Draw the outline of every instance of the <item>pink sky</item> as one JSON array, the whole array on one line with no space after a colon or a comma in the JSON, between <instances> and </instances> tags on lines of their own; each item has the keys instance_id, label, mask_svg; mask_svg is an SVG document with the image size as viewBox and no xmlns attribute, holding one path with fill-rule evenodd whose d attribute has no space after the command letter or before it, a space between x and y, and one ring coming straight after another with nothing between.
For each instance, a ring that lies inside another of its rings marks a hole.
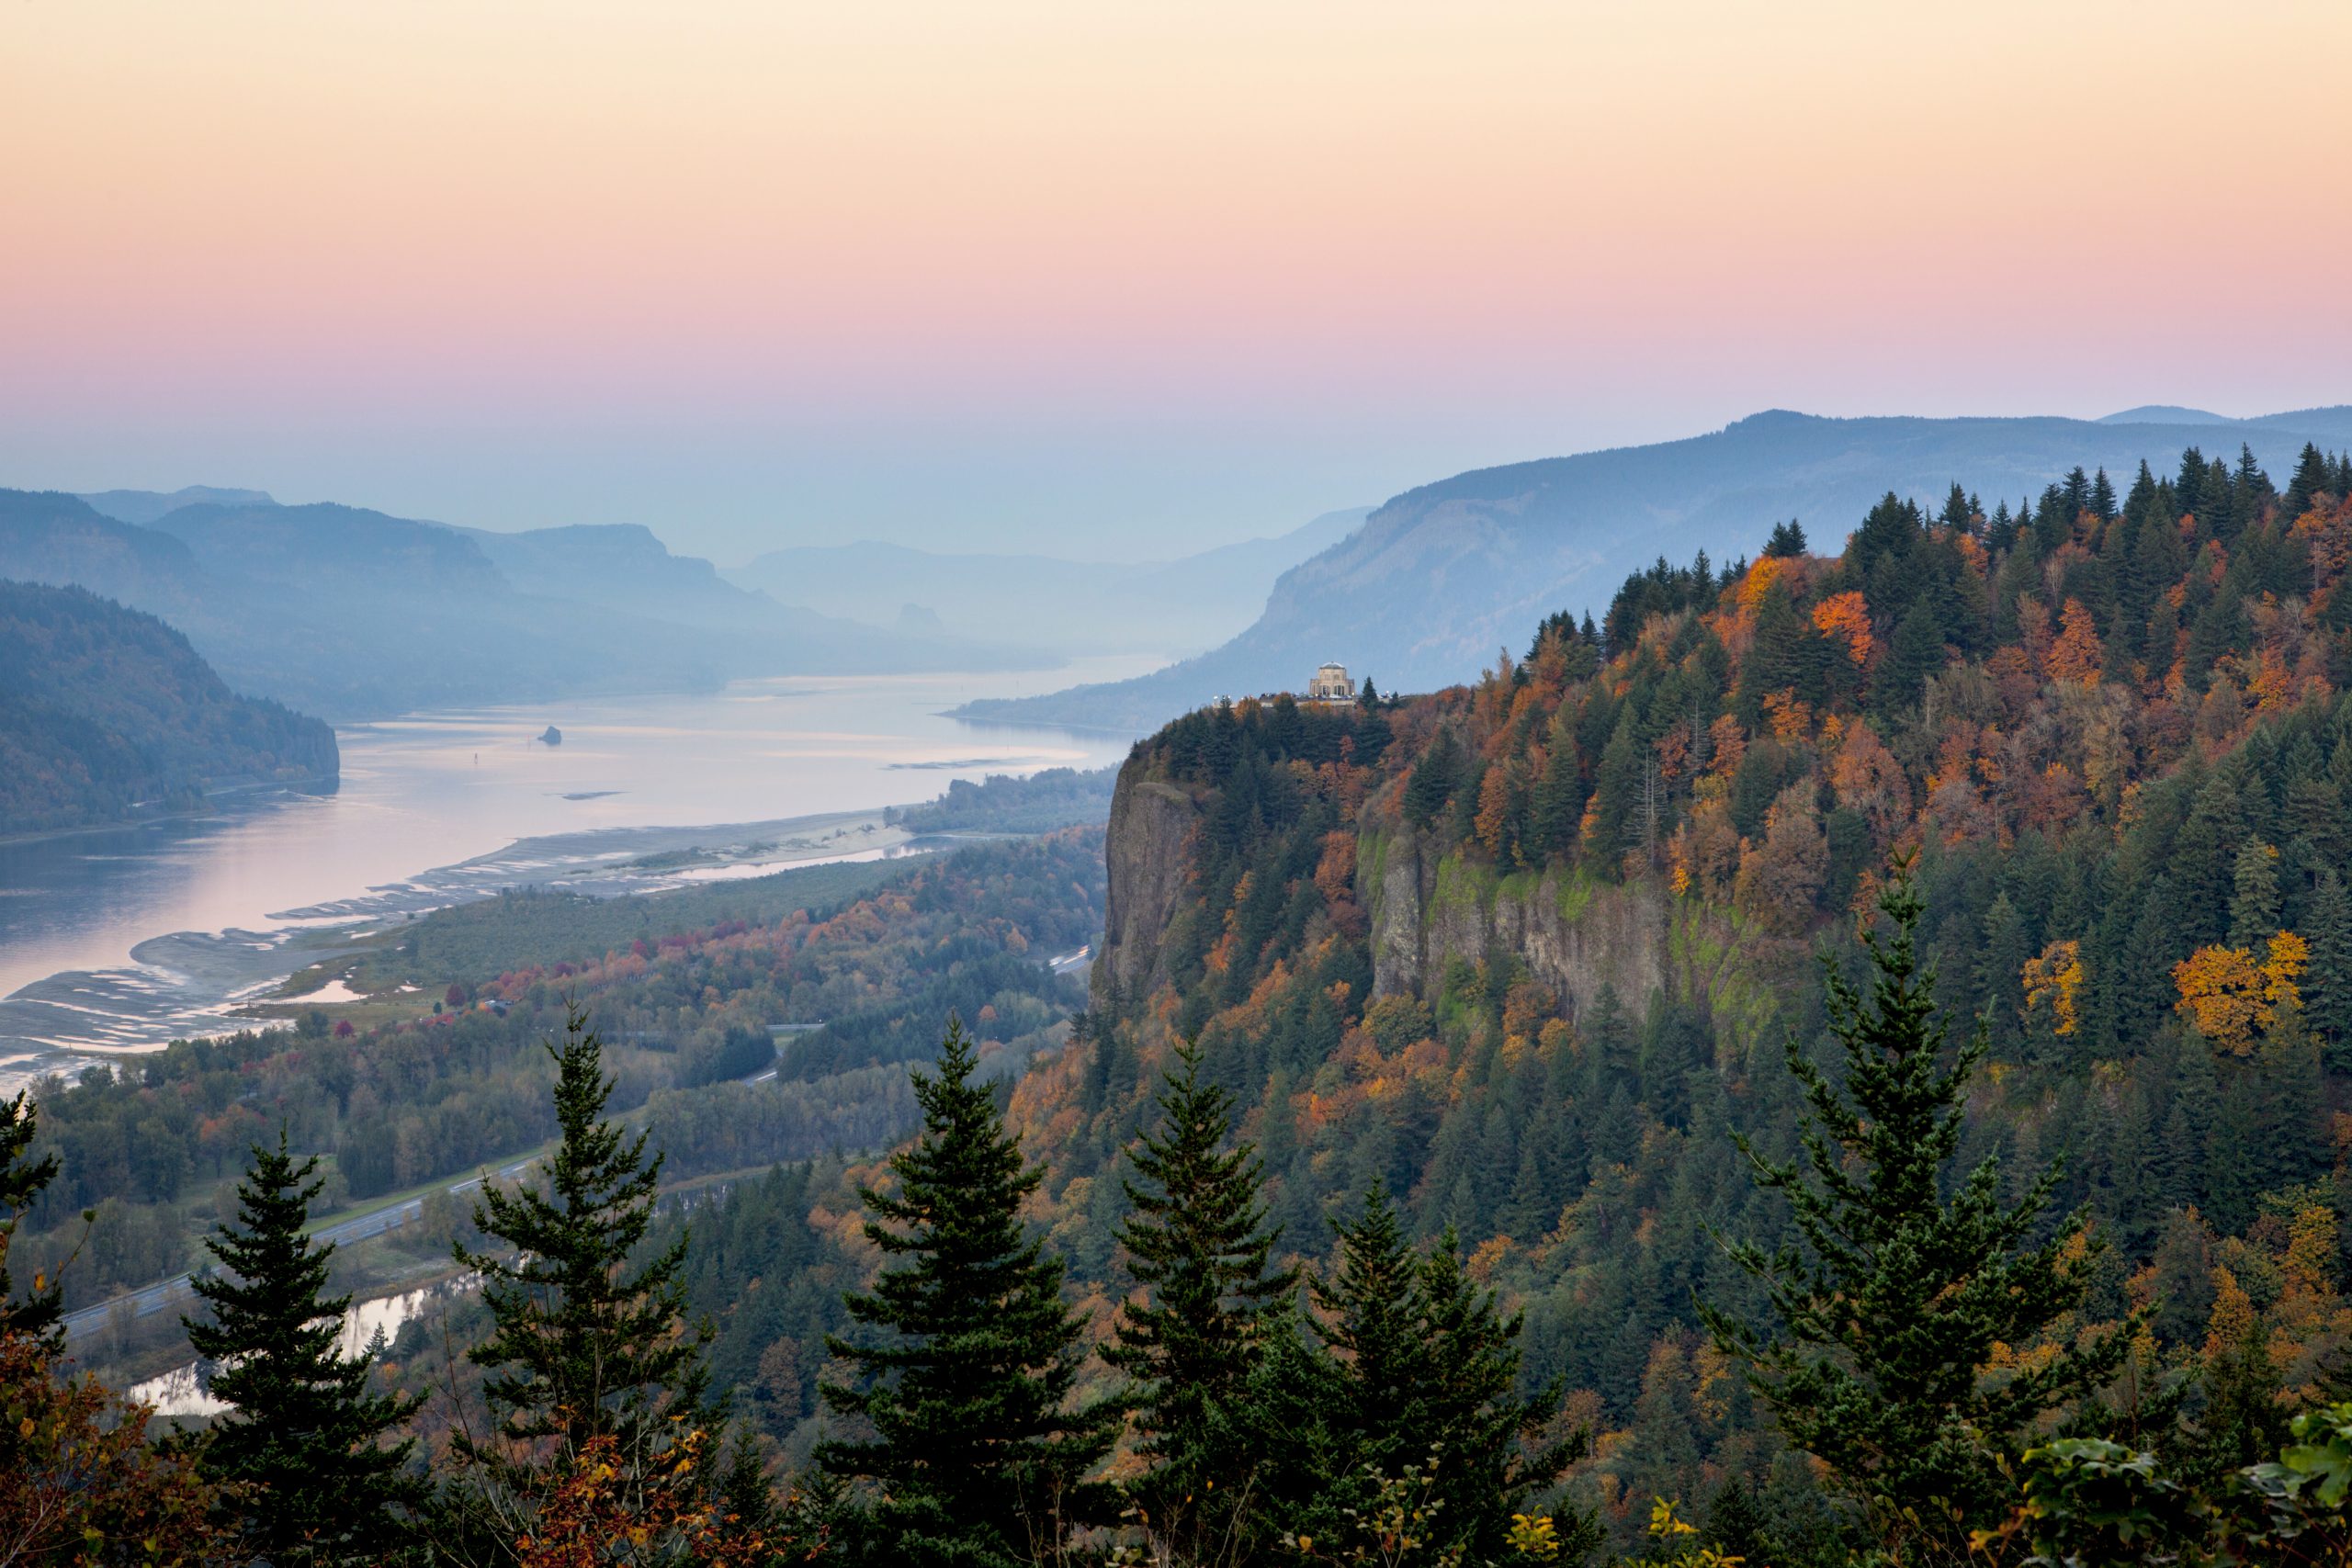
<instances>
[{"instance_id":1,"label":"pink sky","mask_svg":"<svg viewBox=\"0 0 2352 1568\"><path fill-rule=\"evenodd\" d=\"M246 484L492 525L632 519L725 560L778 543L859 536L1149 555L1272 530L1466 467L1699 431L1771 404L1826 412L2098 412L2158 400L2245 413L2352 399L2350 6L2122 4L1078 5L180 4L35 0L0 11L0 484Z\"/></svg>"}]
</instances>

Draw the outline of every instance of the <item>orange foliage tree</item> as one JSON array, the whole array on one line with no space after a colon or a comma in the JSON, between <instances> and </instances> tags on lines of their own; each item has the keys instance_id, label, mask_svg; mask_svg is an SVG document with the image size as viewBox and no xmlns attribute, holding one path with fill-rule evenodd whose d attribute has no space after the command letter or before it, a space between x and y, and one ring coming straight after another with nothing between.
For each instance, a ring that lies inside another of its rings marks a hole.
<instances>
[{"instance_id":1,"label":"orange foliage tree","mask_svg":"<svg viewBox=\"0 0 2352 1568\"><path fill-rule=\"evenodd\" d=\"M2293 931L2278 931L2265 944L2259 955L2245 947L2211 946L2200 948L2174 968L2173 976L2179 997L2178 1007L2213 1045L2237 1056L2252 1053L2258 1035L2275 1025L2278 1007L2300 1002L2298 982L2308 959L2308 945Z\"/></svg>"},{"instance_id":2,"label":"orange foliage tree","mask_svg":"<svg viewBox=\"0 0 2352 1568\"><path fill-rule=\"evenodd\" d=\"M1850 660L1859 667L1868 663L1875 649L1867 603L1862 593L1854 590L1826 596L1815 606L1812 617L1815 626L1833 641L1842 643Z\"/></svg>"},{"instance_id":3,"label":"orange foliage tree","mask_svg":"<svg viewBox=\"0 0 2352 1568\"><path fill-rule=\"evenodd\" d=\"M2063 606L2060 631L2044 658L2045 673L2053 680L2096 685L2104 661L2104 649L2090 612L2075 599L2068 598Z\"/></svg>"}]
</instances>

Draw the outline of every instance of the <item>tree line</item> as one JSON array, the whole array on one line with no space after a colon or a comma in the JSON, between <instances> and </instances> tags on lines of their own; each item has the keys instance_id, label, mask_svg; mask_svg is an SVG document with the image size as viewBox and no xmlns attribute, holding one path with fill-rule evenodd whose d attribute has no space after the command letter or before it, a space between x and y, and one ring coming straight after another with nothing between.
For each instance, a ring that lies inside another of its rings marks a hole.
<instances>
[{"instance_id":1,"label":"tree line","mask_svg":"<svg viewBox=\"0 0 2352 1568\"><path fill-rule=\"evenodd\" d=\"M1193 1049L1180 1051L1123 1166L1132 1213L1117 1237L1133 1287L1100 1350L1115 1381L1084 1393L1089 1335L1065 1292L1065 1263L1023 1213L1040 1179L953 1019L934 1066L913 1074L922 1131L861 1195L879 1267L850 1292L824 1397L836 1423L806 1471L779 1486L707 1371L707 1328L686 1316L687 1235L654 1240L661 1155L605 1115L612 1087L597 1034L577 1011L547 1047L560 1139L544 1169L517 1188L486 1185L475 1215L484 1244L455 1254L480 1280L491 1331L463 1352L479 1375L478 1407L430 1457L403 1430L418 1402L371 1387L368 1357L338 1345L346 1299L327 1293L329 1247L303 1235L317 1161L258 1145L189 1331L230 1413L200 1431L165 1436L62 1361L55 1280L0 1292L0 1561L104 1562L922 1563L1578 1562L1600 1536L1556 1485L1592 1435L1564 1421L1558 1385L1521 1392L1518 1320L1478 1283L1453 1235L1416 1248L1377 1185L1338 1224L1335 1264L1323 1275L1279 1266L1258 1156ZM2050 1168L2005 1183L1999 1159L1959 1159L1966 1099L1991 1050L1983 1026L1954 1046L1918 940L1924 906L1905 867L1882 891L1861 974L1826 973L1834 1054L1822 1060L1792 1035L1785 1058L1804 1100L1795 1160L1745 1150L1756 1183L1789 1202L1799 1240L1774 1250L1733 1238L1735 1262L1766 1286L1766 1314L1706 1308L1712 1339L1789 1439L1822 1463L1839 1499L1846 1562L2318 1562L2351 1551L2352 1404L2239 1410L2246 1433L2180 1421L2178 1391L2143 1376L2144 1312L2100 1330L2070 1332L2105 1242L2079 1213L2049 1222ZM1770 1521L1724 1509L1703 1530L1659 1498L1652 1533L1675 1563L1765 1561ZM36 1111L23 1097L0 1109L0 1204L20 1216L57 1168L32 1153ZM2238 1464L2229 1441L2251 1437L2269 1452Z\"/></svg>"}]
</instances>

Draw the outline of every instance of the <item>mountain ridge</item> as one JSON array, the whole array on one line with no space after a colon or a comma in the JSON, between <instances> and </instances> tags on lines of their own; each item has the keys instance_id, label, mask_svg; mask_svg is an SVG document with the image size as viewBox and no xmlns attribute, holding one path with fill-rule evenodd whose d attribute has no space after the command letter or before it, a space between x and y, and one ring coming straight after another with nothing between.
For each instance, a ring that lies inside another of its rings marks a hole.
<instances>
[{"instance_id":1,"label":"mountain ridge","mask_svg":"<svg viewBox=\"0 0 2352 1568\"><path fill-rule=\"evenodd\" d=\"M1216 696L1299 687L1320 661L1337 660L1386 690L1429 690L1471 678L1522 627L1560 608L1598 614L1622 577L1664 553L1684 559L1702 548L1724 561L1757 551L1776 522L1861 516L1887 491L1937 503L1955 480L1976 488L1986 507L2032 499L2076 463L2106 467L2120 488L2143 460L2169 465L2185 446L2215 443L2217 429L2274 468L2290 467L2301 445L2352 442L2352 406L2335 406L2215 425L2109 424L2055 416L1936 419L1912 415L1839 419L1770 409L1693 437L1475 468L1405 491L1374 510L1358 531L1278 578L1261 616L1238 637L1207 653L1129 681L967 705L961 716L1144 731Z\"/></svg>"}]
</instances>

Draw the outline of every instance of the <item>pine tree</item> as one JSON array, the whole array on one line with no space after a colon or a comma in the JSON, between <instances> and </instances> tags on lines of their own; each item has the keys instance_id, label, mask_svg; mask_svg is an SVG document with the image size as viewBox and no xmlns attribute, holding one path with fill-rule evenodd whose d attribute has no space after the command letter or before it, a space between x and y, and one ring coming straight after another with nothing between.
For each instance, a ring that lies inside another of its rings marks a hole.
<instances>
[{"instance_id":1,"label":"pine tree","mask_svg":"<svg viewBox=\"0 0 2352 1568\"><path fill-rule=\"evenodd\" d=\"M1332 1281L1310 1280L1309 1294L1327 1317L1317 1331L1329 1348L1340 1353L1345 1370L1350 1423L1363 1438L1357 1461L1392 1475L1403 1462L1418 1461L1422 1454L1403 1445L1428 1439L1408 1432L1408 1424L1419 1379L1423 1346L1419 1281L1419 1261L1404 1237L1398 1214L1382 1186L1368 1190L1357 1220L1339 1225L1340 1264Z\"/></svg>"},{"instance_id":2,"label":"pine tree","mask_svg":"<svg viewBox=\"0 0 2352 1568\"><path fill-rule=\"evenodd\" d=\"M648 1133L631 1137L602 1115L615 1084L602 1071L602 1042L579 1009L569 1010L562 1042L545 1043L559 1075L553 1094L560 1140L540 1183L509 1190L486 1182L473 1218L482 1233L509 1244L511 1254L454 1249L458 1261L481 1274L493 1333L469 1358L486 1371L483 1394L498 1420L495 1443L458 1439L458 1452L486 1484L481 1497L509 1529L524 1522L531 1506L596 1438L611 1438L626 1472L619 1489L630 1512L643 1511L642 1489L673 1474L662 1456L705 1416L701 1334L683 1331L685 1234L649 1260L632 1261L652 1222L662 1156L647 1157Z\"/></svg>"},{"instance_id":3,"label":"pine tree","mask_svg":"<svg viewBox=\"0 0 2352 1568\"><path fill-rule=\"evenodd\" d=\"M1535 1431L1554 1411L1561 1391L1555 1386L1526 1399L1517 1393L1523 1314L1503 1315L1492 1292L1480 1289L1467 1274L1454 1233L1449 1228L1423 1264L1418 1283L1423 1342L1414 1415L1408 1427L1436 1446L1431 1495L1443 1507L1436 1521L1438 1538L1463 1546L1470 1562L1498 1562L1505 1555L1510 1517L1537 1489L1548 1485L1586 1451L1585 1433L1560 1443L1523 1448L1522 1436ZM1563 1513L1568 1560L1577 1560L1597 1535L1592 1519Z\"/></svg>"},{"instance_id":4,"label":"pine tree","mask_svg":"<svg viewBox=\"0 0 2352 1568\"><path fill-rule=\"evenodd\" d=\"M1408 821L1425 829L1442 809L1457 785L1460 750L1451 729L1442 732L1412 772L1405 791L1404 807Z\"/></svg>"},{"instance_id":5,"label":"pine tree","mask_svg":"<svg viewBox=\"0 0 2352 1568\"><path fill-rule=\"evenodd\" d=\"M21 1336L54 1349L61 1331L62 1291L55 1278L36 1276L29 1294L21 1302L12 1300L13 1287L6 1265L7 1246L25 1215L58 1173L58 1161L52 1154L35 1159L29 1155L38 1129L38 1111L27 1094L22 1092L0 1105L0 1336Z\"/></svg>"},{"instance_id":6,"label":"pine tree","mask_svg":"<svg viewBox=\"0 0 2352 1568\"><path fill-rule=\"evenodd\" d=\"M2256 950L2280 929L2281 903L2277 866L2279 852L2267 843L2250 840L2240 851L2233 863L2229 940L2232 945Z\"/></svg>"},{"instance_id":7,"label":"pine tree","mask_svg":"<svg viewBox=\"0 0 2352 1568\"><path fill-rule=\"evenodd\" d=\"M844 1298L852 1318L881 1332L864 1344L829 1338L829 1348L865 1373L858 1387L828 1382L821 1392L835 1411L870 1423L873 1438L820 1444L817 1462L836 1473L874 1478L886 1493L873 1521L884 1561L1005 1564L1029 1562L1032 1546L1051 1547L1059 1524L1093 1522L1106 1500L1083 1473L1109 1451L1119 1413L1107 1405L1072 1412L1068 1402L1082 1356L1080 1318L1060 1299L1064 1265L1023 1229L1018 1209L1042 1179L1042 1168L1027 1167L988 1085L974 1080L974 1049L959 1021L951 1020L935 1072L914 1075L924 1130L914 1145L891 1158L896 1194L864 1189L867 1236L889 1260L868 1292Z\"/></svg>"},{"instance_id":8,"label":"pine tree","mask_svg":"<svg viewBox=\"0 0 2352 1568\"><path fill-rule=\"evenodd\" d=\"M1871 711L1882 718L1891 720L1919 705L1927 680L1943 670L1948 660L1943 631L1929 597L1923 592L1916 598L1896 626L1888 650L1872 677Z\"/></svg>"},{"instance_id":9,"label":"pine tree","mask_svg":"<svg viewBox=\"0 0 2352 1568\"><path fill-rule=\"evenodd\" d=\"M2308 512L2321 494L2333 489L2330 465L2315 445L2307 442L2299 457L2295 470L2282 503L2282 516L2290 523Z\"/></svg>"},{"instance_id":10,"label":"pine tree","mask_svg":"<svg viewBox=\"0 0 2352 1568\"><path fill-rule=\"evenodd\" d=\"M1150 1292L1148 1300L1126 1305L1103 1359L1136 1381L1135 1407L1153 1472L1138 1488L1153 1522L1171 1524L1182 1497L1203 1498L1209 1481L1234 1487L1237 1467L1229 1450L1230 1415L1261 1353L1266 1314L1294 1290L1296 1271L1273 1269L1269 1261L1278 1233L1268 1227L1260 1192L1264 1170L1250 1145L1226 1148L1231 1130L1233 1098L1224 1088L1201 1082L1198 1049L1190 1042L1178 1048L1179 1070L1166 1075L1159 1099L1160 1126L1141 1137L1129 1156L1144 1184L1122 1182L1134 1211L1117 1233L1135 1279ZM1214 1509L1197 1523L1216 1529Z\"/></svg>"},{"instance_id":11,"label":"pine tree","mask_svg":"<svg viewBox=\"0 0 2352 1568\"><path fill-rule=\"evenodd\" d=\"M1804 1160L1776 1163L1742 1142L1760 1186L1787 1198L1802 1245L1769 1253L1752 1242L1732 1246L1732 1258L1764 1284L1778 1327L1769 1337L1713 1304L1701 1310L1720 1348L1747 1364L1749 1383L1793 1442L1827 1462L1842 1485L1875 1507L1890 1535L1917 1530L1947 1544L2001 1511L2006 1486L1996 1459L2041 1416L2084 1399L2114 1374L2140 1319L2020 1361L1998 1380L1985 1376L2001 1346L2030 1346L2084 1298L2094 1259L2072 1224L2030 1245L2059 1173L2046 1168L2005 1203L1997 1158L1988 1157L1954 1184L1948 1179L1962 1134L1968 1082L1990 1048L1983 1030L1948 1056L1931 966L1923 968L1916 942L1923 908L1906 866L1899 866L1878 901L1894 934L1865 933L1872 975L1867 998L1831 964L1823 964L1830 1028L1841 1046L1843 1071L1832 1076L1792 1035L1785 1053L1809 1107L1799 1127Z\"/></svg>"},{"instance_id":12,"label":"pine tree","mask_svg":"<svg viewBox=\"0 0 2352 1568\"><path fill-rule=\"evenodd\" d=\"M406 1472L414 1439L384 1441L414 1410L417 1401L368 1393L369 1358L345 1358L339 1348L349 1295L326 1295L334 1247L305 1236L307 1212L322 1189L314 1157L293 1161L283 1128L276 1149L255 1145L253 1164L238 1186L238 1217L207 1242L229 1275L197 1279L193 1290L209 1309L209 1322L185 1321L191 1347L217 1367L210 1392L233 1408L206 1435L198 1464L209 1480L241 1488L243 1543L252 1554L274 1565L380 1562L405 1532L401 1512L422 1500L422 1484Z\"/></svg>"},{"instance_id":13,"label":"pine tree","mask_svg":"<svg viewBox=\"0 0 2352 1568\"><path fill-rule=\"evenodd\" d=\"M2311 1025L2334 1046L2352 1042L2352 900L2337 873L2332 867L2322 872L2311 899L2307 1014Z\"/></svg>"}]
</instances>

